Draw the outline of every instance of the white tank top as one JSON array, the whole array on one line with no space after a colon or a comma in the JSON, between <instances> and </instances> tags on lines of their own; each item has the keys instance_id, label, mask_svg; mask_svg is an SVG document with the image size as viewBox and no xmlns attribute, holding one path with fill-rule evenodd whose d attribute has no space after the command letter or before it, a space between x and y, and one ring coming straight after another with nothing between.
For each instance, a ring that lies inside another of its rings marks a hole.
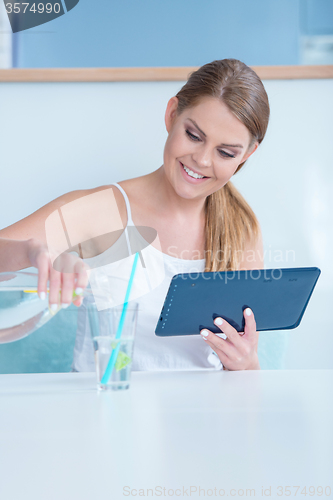
<instances>
[{"instance_id":1,"label":"white tank top","mask_svg":"<svg viewBox=\"0 0 333 500\"><path fill-rule=\"evenodd\" d=\"M188 260L176 258L161 252L150 244L149 249L149 262L156 260L157 264L163 261L165 274L163 281L156 287L135 299L139 306L136 335L134 344L133 363L132 367L133 371L174 370L221 370L223 366L213 351L199 335L170 337L164 338L155 335L155 329L172 277L178 273L193 272L203 272L205 265L205 260ZM93 347L87 314L86 304L89 299L85 298L78 312L78 322L72 369L74 371L95 371ZM130 204L127 195L121 186L116 183L114 185L120 190L124 197L127 210L127 227L134 226L132 219ZM85 260L89 266L95 258Z\"/></svg>"}]
</instances>

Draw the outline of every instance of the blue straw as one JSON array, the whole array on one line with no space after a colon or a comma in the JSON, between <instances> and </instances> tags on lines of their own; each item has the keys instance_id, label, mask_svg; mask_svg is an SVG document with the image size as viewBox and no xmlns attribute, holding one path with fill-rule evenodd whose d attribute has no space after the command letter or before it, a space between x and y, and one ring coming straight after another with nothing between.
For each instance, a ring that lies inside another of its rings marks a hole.
<instances>
[{"instance_id":1,"label":"blue straw","mask_svg":"<svg viewBox=\"0 0 333 500\"><path fill-rule=\"evenodd\" d=\"M135 256L130 277L126 293L121 316L117 330L115 338L116 340L120 339L122 332L125 319L126 313L128 306L128 302L131 289L133 281L137 263L139 255L138 251ZM115 365L120 347L120 341L112 352L105 371L101 380L101 384L108 384L109 380Z\"/></svg>"}]
</instances>

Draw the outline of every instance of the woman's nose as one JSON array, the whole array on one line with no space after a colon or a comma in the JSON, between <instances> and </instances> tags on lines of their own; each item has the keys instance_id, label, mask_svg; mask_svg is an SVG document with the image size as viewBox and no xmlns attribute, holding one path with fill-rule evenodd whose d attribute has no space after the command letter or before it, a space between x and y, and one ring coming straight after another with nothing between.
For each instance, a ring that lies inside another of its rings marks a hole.
<instances>
[{"instance_id":1,"label":"woman's nose","mask_svg":"<svg viewBox=\"0 0 333 500\"><path fill-rule=\"evenodd\" d=\"M207 148L200 148L200 150L196 151L192 156L194 161L195 161L198 166L206 167L210 167L212 164L212 152Z\"/></svg>"}]
</instances>

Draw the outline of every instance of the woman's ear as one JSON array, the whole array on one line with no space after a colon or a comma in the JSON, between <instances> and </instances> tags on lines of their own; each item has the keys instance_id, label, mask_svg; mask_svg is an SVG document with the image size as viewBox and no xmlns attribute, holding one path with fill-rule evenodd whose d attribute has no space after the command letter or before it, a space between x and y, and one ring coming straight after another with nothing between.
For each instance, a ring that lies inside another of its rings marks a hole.
<instances>
[{"instance_id":1,"label":"woman's ear","mask_svg":"<svg viewBox=\"0 0 333 500\"><path fill-rule=\"evenodd\" d=\"M169 133L172 127L172 125L176 116L178 105L178 98L174 95L168 102L165 114L165 123L168 134Z\"/></svg>"},{"instance_id":2,"label":"woman's ear","mask_svg":"<svg viewBox=\"0 0 333 500\"><path fill-rule=\"evenodd\" d=\"M244 156L241 163L244 163L257 149L259 145L258 141L257 141L251 146L250 146L248 150Z\"/></svg>"},{"instance_id":3,"label":"woman's ear","mask_svg":"<svg viewBox=\"0 0 333 500\"><path fill-rule=\"evenodd\" d=\"M238 166L233 175L235 175L243 166L246 160L255 152L259 145L260 144L256 141L252 146L248 148L248 151L247 151L242 159L241 163Z\"/></svg>"}]
</instances>

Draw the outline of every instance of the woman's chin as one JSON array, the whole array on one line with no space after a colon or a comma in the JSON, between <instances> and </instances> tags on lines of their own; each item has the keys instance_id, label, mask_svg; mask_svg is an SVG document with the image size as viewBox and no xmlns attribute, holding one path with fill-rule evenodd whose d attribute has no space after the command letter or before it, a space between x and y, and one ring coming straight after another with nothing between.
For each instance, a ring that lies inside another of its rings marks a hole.
<instances>
[{"instance_id":1,"label":"woman's chin","mask_svg":"<svg viewBox=\"0 0 333 500\"><path fill-rule=\"evenodd\" d=\"M202 193L204 185L212 179L206 177L205 182L194 182L185 178L184 173L177 169L179 171L174 171L171 175L167 175L168 179L174 190L177 195L182 198L190 200L204 197L208 196Z\"/></svg>"},{"instance_id":2,"label":"woman's chin","mask_svg":"<svg viewBox=\"0 0 333 500\"><path fill-rule=\"evenodd\" d=\"M203 196L202 192L201 194L198 189L194 189L193 186L189 185L185 185L184 182L178 181L174 184L175 193L182 198L192 200L190 199L195 199L203 197Z\"/></svg>"}]
</instances>

